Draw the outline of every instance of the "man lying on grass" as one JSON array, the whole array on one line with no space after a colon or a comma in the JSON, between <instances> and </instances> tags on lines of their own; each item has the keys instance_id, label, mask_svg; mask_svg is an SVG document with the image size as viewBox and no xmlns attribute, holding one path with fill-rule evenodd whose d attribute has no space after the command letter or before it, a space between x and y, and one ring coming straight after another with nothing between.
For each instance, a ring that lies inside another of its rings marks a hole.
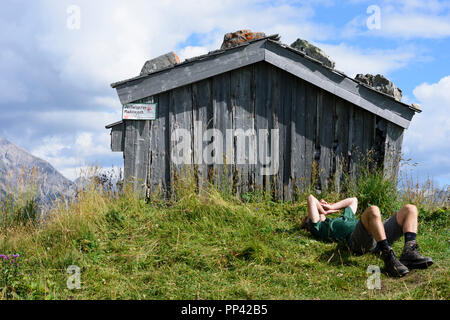
<instances>
[{"instance_id":1,"label":"man lying on grass","mask_svg":"<svg viewBox=\"0 0 450 320\"><path fill-rule=\"evenodd\" d=\"M308 198L308 216L304 224L313 236L325 241L345 241L352 253L359 255L367 252L380 253L385 265L385 271L391 276L401 277L407 274L412 268L426 268L434 263L431 258L422 256L418 251L416 239L418 224L418 209L413 205L406 205L390 218L383 222L381 216L379 208L375 206L371 206L364 211L358 221L355 215L359 201L355 198L348 198L336 203L328 203L323 200L319 201L312 194ZM391 247L392 243L401 237L403 234L405 238L405 244L399 261ZM345 209L340 217L332 219L325 217L342 209Z\"/></svg>"}]
</instances>

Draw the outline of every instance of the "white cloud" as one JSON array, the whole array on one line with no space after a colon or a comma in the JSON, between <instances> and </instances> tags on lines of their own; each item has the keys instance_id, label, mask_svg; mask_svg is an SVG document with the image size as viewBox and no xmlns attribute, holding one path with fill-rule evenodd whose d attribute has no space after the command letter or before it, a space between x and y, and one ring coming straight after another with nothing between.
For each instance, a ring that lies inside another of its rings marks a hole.
<instances>
[{"instance_id":1,"label":"white cloud","mask_svg":"<svg viewBox=\"0 0 450 320\"><path fill-rule=\"evenodd\" d=\"M23 102L27 101L28 95L29 93L24 83L18 79L14 79L13 76L17 69L22 67L25 63L22 58L15 53L11 50L7 48L3 49L0 52L0 74L2 75L0 78L0 100L4 102Z\"/></svg>"},{"instance_id":2,"label":"white cloud","mask_svg":"<svg viewBox=\"0 0 450 320\"><path fill-rule=\"evenodd\" d=\"M0 78L0 88L1 86L0 95L0 100L5 103L9 103L26 102L28 99L28 91L25 85L19 81L15 80L8 80L4 78Z\"/></svg>"},{"instance_id":3,"label":"white cloud","mask_svg":"<svg viewBox=\"0 0 450 320\"><path fill-rule=\"evenodd\" d=\"M379 4L381 22L380 29L376 29L368 30L366 22L371 14L363 14L355 17L342 28L341 33L342 37L365 36L373 36L393 38L397 39L401 38L405 39L418 38L434 39L450 37L450 3L441 1L427 1L407 0L396 2L386 0Z\"/></svg>"},{"instance_id":4,"label":"white cloud","mask_svg":"<svg viewBox=\"0 0 450 320\"><path fill-rule=\"evenodd\" d=\"M438 113L441 115L448 115L450 111L450 76L446 76L436 83L432 84L424 83L416 87L413 92L416 97L421 101L425 101L436 109L432 110L434 114Z\"/></svg>"},{"instance_id":5,"label":"white cloud","mask_svg":"<svg viewBox=\"0 0 450 320\"><path fill-rule=\"evenodd\" d=\"M97 96L92 99L93 103L96 105L108 108L112 110L116 111L121 108L121 106L120 102L117 97L117 96L113 91L111 95L112 96Z\"/></svg>"},{"instance_id":6,"label":"white cloud","mask_svg":"<svg viewBox=\"0 0 450 320\"><path fill-rule=\"evenodd\" d=\"M41 142L39 146L32 150L32 154L38 157L43 159L57 156L58 153L65 148L65 144L62 142L60 138L54 137L46 137Z\"/></svg>"},{"instance_id":7,"label":"white cloud","mask_svg":"<svg viewBox=\"0 0 450 320\"><path fill-rule=\"evenodd\" d=\"M380 30L375 32L376 35L395 37L413 38L417 37L424 38L442 38L450 36L450 15L446 16L439 16L416 13L406 14L397 14L395 13L386 15L382 21L382 26Z\"/></svg>"},{"instance_id":8,"label":"white cloud","mask_svg":"<svg viewBox=\"0 0 450 320\"><path fill-rule=\"evenodd\" d=\"M49 162L59 171L69 179L73 179L77 177L77 171L72 169L86 166L90 166L98 164L95 159L109 159L114 162L122 157L112 153L109 147L110 136L106 129L103 133L93 132L82 132L74 136L70 135L46 137L42 139L38 147L31 150L32 154Z\"/></svg>"},{"instance_id":9,"label":"white cloud","mask_svg":"<svg viewBox=\"0 0 450 320\"><path fill-rule=\"evenodd\" d=\"M450 75L433 84L424 83L416 87L413 91L415 97L418 101L422 108L423 112L415 115L411 123L410 128L406 131L404 141L406 155L419 163L417 170L423 175L432 174L436 179L442 183L449 183L450 179L450 120L449 116L450 110Z\"/></svg>"},{"instance_id":10,"label":"white cloud","mask_svg":"<svg viewBox=\"0 0 450 320\"><path fill-rule=\"evenodd\" d=\"M74 145L74 149L78 155L83 156L102 156L109 155L111 152L109 148L110 135L105 129L104 132L100 133L95 132L95 139L93 132L82 132L76 137Z\"/></svg>"},{"instance_id":11,"label":"white cloud","mask_svg":"<svg viewBox=\"0 0 450 320\"><path fill-rule=\"evenodd\" d=\"M75 148L76 148L83 151L92 148L93 143L92 138L92 134L90 133L84 132L80 134L79 134L75 141Z\"/></svg>"},{"instance_id":12,"label":"white cloud","mask_svg":"<svg viewBox=\"0 0 450 320\"><path fill-rule=\"evenodd\" d=\"M80 88L104 88L110 83L136 76L146 60L173 50L181 43L187 40L191 34L203 35L199 47L184 48L181 54L185 56L199 52L206 52L203 48L216 49L220 46L224 33L244 28L270 33L280 33L289 42L300 36L305 38L323 40L332 35L332 28L323 24L318 24L311 21L315 11L308 5L295 6L283 1L271 3L258 0L242 0L216 1L202 0L193 2L165 1L148 1L138 0L126 2L110 0L89 1L85 0L76 2L81 10L81 27L78 31L66 29L66 8L70 3L66 1L55 2L48 0L41 10L48 16L54 18L48 22L51 26L48 32L38 36L41 50L57 57L55 63L62 80Z\"/></svg>"},{"instance_id":13,"label":"white cloud","mask_svg":"<svg viewBox=\"0 0 450 320\"><path fill-rule=\"evenodd\" d=\"M177 54L181 62L182 62L186 59L206 54L210 51L208 48L201 46L188 46L180 50Z\"/></svg>"},{"instance_id":14,"label":"white cloud","mask_svg":"<svg viewBox=\"0 0 450 320\"><path fill-rule=\"evenodd\" d=\"M71 132L74 133L78 132L81 130L87 130L99 132L103 132L105 129L105 125L112 123L121 118L121 109L120 105L114 112L88 111L73 111L61 110L52 112L48 111L29 115L33 120L43 126L55 127L59 125L62 129L71 130L75 130Z\"/></svg>"},{"instance_id":15,"label":"white cloud","mask_svg":"<svg viewBox=\"0 0 450 320\"><path fill-rule=\"evenodd\" d=\"M344 72L353 78L357 73L386 74L390 72L401 68L405 66L415 58L417 58L417 52L419 51L411 47L401 47L394 49L388 49L384 50L376 49L363 49L351 46L342 43L338 45L318 44L318 46L324 50L336 63L336 69Z\"/></svg>"}]
</instances>

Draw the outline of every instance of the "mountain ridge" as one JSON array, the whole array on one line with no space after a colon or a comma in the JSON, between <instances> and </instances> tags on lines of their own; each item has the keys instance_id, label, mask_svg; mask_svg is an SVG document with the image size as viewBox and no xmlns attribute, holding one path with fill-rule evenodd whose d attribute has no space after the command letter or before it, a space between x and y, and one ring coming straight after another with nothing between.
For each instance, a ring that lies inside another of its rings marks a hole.
<instances>
[{"instance_id":1,"label":"mountain ridge","mask_svg":"<svg viewBox=\"0 0 450 320\"><path fill-rule=\"evenodd\" d=\"M20 188L34 187L36 188L36 194L38 202L47 204L56 199L63 196L72 196L74 188L74 183L65 177L59 172L47 161L33 155L24 149L1 137L0 138L0 198L4 198L11 191L16 191Z\"/></svg>"}]
</instances>

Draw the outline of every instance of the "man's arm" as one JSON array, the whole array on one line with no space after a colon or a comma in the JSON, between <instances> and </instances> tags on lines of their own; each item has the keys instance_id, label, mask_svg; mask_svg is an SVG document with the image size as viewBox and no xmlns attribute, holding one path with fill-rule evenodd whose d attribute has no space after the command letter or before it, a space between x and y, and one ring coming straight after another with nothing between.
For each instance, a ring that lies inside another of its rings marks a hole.
<instances>
[{"instance_id":1,"label":"man's arm","mask_svg":"<svg viewBox=\"0 0 450 320\"><path fill-rule=\"evenodd\" d=\"M310 220L314 223L325 220L325 215L327 214L326 212L320 203L313 195L309 195L307 200L308 206L308 216Z\"/></svg>"},{"instance_id":2,"label":"man's arm","mask_svg":"<svg viewBox=\"0 0 450 320\"><path fill-rule=\"evenodd\" d=\"M347 198L336 203L327 204L323 203L321 204L324 210L328 211L329 210L339 210L345 208L349 206L355 214L357 210L358 201L356 197L352 197L354 198Z\"/></svg>"}]
</instances>

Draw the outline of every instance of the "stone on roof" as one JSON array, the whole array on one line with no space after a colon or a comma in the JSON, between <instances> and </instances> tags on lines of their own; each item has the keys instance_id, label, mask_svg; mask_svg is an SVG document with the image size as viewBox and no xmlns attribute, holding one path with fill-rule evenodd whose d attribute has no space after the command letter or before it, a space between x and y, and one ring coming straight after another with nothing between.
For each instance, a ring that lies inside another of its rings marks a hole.
<instances>
[{"instance_id":1,"label":"stone on roof","mask_svg":"<svg viewBox=\"0 0 450 320\"><path fill-rule=\"evenodd\" d=\"M321 49L305 40L298 38L295 42L290 45L291 47L303 52L308 56L317 60L321 62L326 66L333 68L335 67L335 62L331 60L331 58L326 54Z\"/></svg>"},{"instance_id":2,"label":"stone on roof","mask_svg":"<svg viewBox=\"0 0 450 320\"><path fill-rule=\"evenodd\" d=\"M262 38L266 37L265 33L261 32L252 32L251 30L245 29L243 30L239 30L235 32L225 34L223 44L222 42L221 50L222 50L234 47L246 42L253 40Z\"/></svg>"},{"instance_id":3,"label":"stone on roof","mask_svg":"<svg viewBox=\"0 0 450 320\"><path fill-rule=\"evenodd\" d=\"M144 65L142 69L140 74L141 76L147 74L153 73L154 72L180 63L180 59L174 52L170 52L155 58L147 61Z\"/></svg>"},{"instance_id":4,"label":"stone on roof","mask_svg":"<svg viewBox=\"0 0 450 320\"><path fill-rule=\"evenodd\" d=\"M401 101L402 97L402 90L395 86L395 84L382 75L378 74L374 76L375 75L369 74L357 74L355 79L363 83L372 87L378 91L382 92L389 95L393 97L398 101Z\"/></svg>"}]
</instances>

